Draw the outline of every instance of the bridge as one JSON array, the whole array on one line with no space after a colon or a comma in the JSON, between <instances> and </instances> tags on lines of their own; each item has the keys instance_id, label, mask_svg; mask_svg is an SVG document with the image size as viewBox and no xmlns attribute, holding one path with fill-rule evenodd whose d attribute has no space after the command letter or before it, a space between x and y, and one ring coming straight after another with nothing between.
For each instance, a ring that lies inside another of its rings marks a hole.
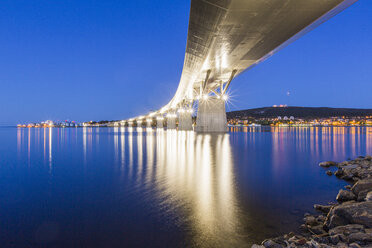
<instances>
[{"instance_id":1,"label":"bridge","mask_svg":"<svg viewBox=\"0 0 372 248\"><path fill-rule=\"evenodd\" d=\"M358 0L191 0L191 6L184 64L178 88L173 98L164 106L160 109L144 115L121 121L122 125L137 126L151 126L155 121L158 128L162 128L166 123L167 129L175 129L178 121L178 130L193 130L193 109L197 106L197 113L195 131L202 132L224 132L228 131L225 108L225 103L228 97L226 92L233 79L246 70L258 64L271 56L278 51L357 1Z\"/></svg>"}]
</instances>

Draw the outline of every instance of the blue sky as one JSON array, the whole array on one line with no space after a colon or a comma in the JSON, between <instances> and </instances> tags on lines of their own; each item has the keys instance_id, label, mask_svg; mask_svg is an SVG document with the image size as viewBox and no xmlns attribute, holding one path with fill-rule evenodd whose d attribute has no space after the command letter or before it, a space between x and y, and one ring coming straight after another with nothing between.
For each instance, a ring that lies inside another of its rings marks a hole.
<instances>
[{"instance_id":1,"label":"blue sky","mask_svg":"<svg viewBox=\"0 0 372 248\"><path fill-rule=\"evenodd\" d=\"M133 1L111 0L50 1L46 0L2 0L0 6L0 125L10 125L22 122L35 122L47 119L60 120L69 119L78 121L123 119L142 114L166 104L176 91L182 70L187 33L190 1L153 0ZM230 86L231 101L226 110L234 110L283 104L302 106L316 106L372 108L372 14L372 1L360 0L357 3L288 46L267 60L236 78ZM288 89L291 93L290 100L286 95Z\"/></svg>"}]
</instances>

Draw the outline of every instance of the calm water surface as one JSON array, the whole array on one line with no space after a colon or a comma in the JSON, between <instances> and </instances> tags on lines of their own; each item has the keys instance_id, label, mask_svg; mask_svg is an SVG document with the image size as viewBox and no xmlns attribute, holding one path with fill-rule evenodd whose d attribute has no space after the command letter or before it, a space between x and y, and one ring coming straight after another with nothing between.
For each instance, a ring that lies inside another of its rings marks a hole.
<instances>
[{"instance_id":1,"label":"calm water surface","mask_svg":"<svg viewBox=\"0 0 372 248\"><path fill-rule=\"evenodd\" d=\"M372 128L343 127L325 128L251 128L232 129L229 134L217 135L202 135L191 132L122 128L74 128L68 129L48 128L32 129L0 128L0 247L249 247L253 243L297 228L305 212L312 211L312 204L334 201L337 191L346 184L334 177L328 177L318 163L325 160L342 160L372 153Z\"/></svg>"}]
</instances>

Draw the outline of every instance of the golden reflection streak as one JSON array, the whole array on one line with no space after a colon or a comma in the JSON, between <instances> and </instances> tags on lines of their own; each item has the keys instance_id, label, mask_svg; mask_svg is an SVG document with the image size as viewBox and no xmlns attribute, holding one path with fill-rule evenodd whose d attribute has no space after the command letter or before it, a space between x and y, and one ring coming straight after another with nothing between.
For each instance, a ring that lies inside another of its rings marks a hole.
<instances>
[{"instance_id":1,"label":"golden reflection streak","mask_svg":"<svg viewBox=\"0 0 372 248\"><path fill-rule=\"evenodd\" d=\"M118 153L119 146L118 148L119 144L118 139L119 139L118 134L119 129L118 127L114 127L114 150L115 164L119 163L118 162L119 151Z\"/></svg>"},{"instance_id":2,"label":"golden reflection streak","mask_svg":"<svg viewBox=\"0 0 372 248\"><path fill-rule=\"evenodd\" d=\"M138 167L136 171L142 175L143 171L143 145L142 141L143 137L143 128L141 127L139 128L137 128L137 153L138 157L137 162Z\"/></svg>"},{"instance_id":3,"label":"golden reflection streak","mask_svg":"<svg viewBox=\"0 0 372 248\"><path fill-rule=\"evenodd\" d=\"M21 129L22 128L18 128L17 131L17 156L19 160L21 155L22 140L22 136L23 128Z\"/></svg>"},{"instance_id":4,"label":"golden reflection streak","mask_svg":"<svg viewBox=\"0 0 372 248\"><path fill-rule=\"evenodd\" d=\"M31 132L31 128L28 128L28 164L30 167L30 156L31 156L30 152L31 146L30 148L31 144L30 141L31 143L31 136L30 138Z\"/></svg>"},{"instance_id":5,"label":"golden reflection streak","mask_svg":"<svg viewBox=\"0 0 372 248\"><path fill-rule=\"evenodd\" d=\"M366 149L367 153L369 151L371 151L372 147L372 129L371 127L367 127L366 130Z\"/></svg>"},{"instance_id":6,"label":"golden reflection streak","mask_svg":"<svg viewBox=\"0 0 372 248\"><path fill-rule=\"evenodd\" d=\"M134 128L130 127L128 129L129 134L128 137L129 153L129 167L128 171L129 175L131 175L133 164L133 129Z\"/></svg>"},{"instance_id":7,"label":"golden reflection streak","mask_svg":"<svg viewBox=\"0 0 372 248\"><path fill-rule=\"evenodd\" d=\"M43 133L43 145L44 151L43 149L44 153L44 164L46 164L46 129L44 126L43 130L44 128Z\"/></svg>"},{"instance_id":8,"label":"golden reflection streak","mask_svg":"<svg viewBox=\"0 0 372 248\"><path fill-rule=\"evenodd\" d=\"M174 208L180 207L190 213L190 228L192 231L193 243L196 246L205 245L213 247L220 246L237 246L229 242L240 242L240 239L236 237L239 232L238 227L239 220L237 216L238 209L234 184L233 167L230 142L228 134L222 135L196 135L194 132L169 130L156 135L156 150L157 158L156 163L157 169L153 171L159 193L159 200L165 205L170 205Z\"/></svg>"},{"instance_id":9,"label":"golden reflection streak","mask_svg":"<svg viewBox=\"0 0 372 248\"><path fill-rule=\"evenodd\" d=\"M119 170L123 171L125 164L125 129L126 128L122 127L120 129L120 139L121 155L121 169Z\"/></svg>"},{"instance_id":10,"label":"golden reflection streak","mask_svg":"<svg viewBox=\"0 0 372 248\"><path fill-rule=\"evenodd\" d=\"M151 179L152 172L154 164L154 143L153 130L151 127L146 129L146 182L149 182ZM157 130L157 133L159 133L159 130Z\"/></svg>"},{"instance_id":11,"label":"golden reflection streak","mask_svg":"<svg viewBox=\"0 0 372 248\"><path fill-rule=\"evenodd\" d=\"M50 174L52 171L52 129L53 128L49 127L49 164Z\"/></svg>"},{"instance_id":12,"label":"golden reflection streak","mask_svg":"<svg viewBox=\"0 0 372 248\"><path fill-rule=\"evenodd\" d=\"M87 136L86 138L87 128L85 127L83 127L83 150L84 164L86 164L87 160Z\"/></svg>"}]
</instances>

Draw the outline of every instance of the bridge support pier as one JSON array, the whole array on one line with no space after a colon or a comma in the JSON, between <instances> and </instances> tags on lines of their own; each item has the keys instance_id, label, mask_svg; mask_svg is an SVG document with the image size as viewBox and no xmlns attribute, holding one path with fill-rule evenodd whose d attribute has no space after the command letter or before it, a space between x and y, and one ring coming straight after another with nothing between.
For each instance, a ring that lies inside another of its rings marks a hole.
<instances>
[{"instance_id":1,"label":"bridge support pier","mask_svg":"<svg viewBox=\"0 0 372 248\"><path fill-rule=\"evenodd\" d=\"M179 112L179 119L178 130L185 130L185 131L189 130L193 130L192 125L192 113L190 111L186 110L183 110Z\"/></svg>"},{"instance_id":2,"label":"bridge support pier","mask_svg":"<svg viewBox=\"0 0 372 248\"><path fill-rule=\"evenodd\" d=\"M197 118L196 125L196 132L227 132L228 130L226 114L225 107L225 100L213 97L206 100L200 100L198 106Z\"/></svg>"},{"instance_id":3,"label":"bridge support pier","mask_svg":"<svg viewBox=\"0 0 372 248\"><path fill-rule=\"evenodd\" d=\"M163 124L164 118L162 116L158 116L160 117L157 117L157 128L163 128Z\"/></svg>"},{"instance_id":4,"label":"bridge support pier","mask_svg":"<svg viewBox=\"0 0 372 248\"><path fill-rule=\"evenodd\" d=\"M175 129L176 127L176 115L172 113L173 114L168 114L167 117L167 129Z\"/></svg>"},{"instance_id":5,"label":"bridge support pier","mask_svg":"<svg viewBox=\"0 0 372 248\"><path fill-rule=\"evenodd\" d=\"M146 122L146 126L149 128L153 127L152 126L152 119L147 119Z\"/></svg>"}]
</instances>

